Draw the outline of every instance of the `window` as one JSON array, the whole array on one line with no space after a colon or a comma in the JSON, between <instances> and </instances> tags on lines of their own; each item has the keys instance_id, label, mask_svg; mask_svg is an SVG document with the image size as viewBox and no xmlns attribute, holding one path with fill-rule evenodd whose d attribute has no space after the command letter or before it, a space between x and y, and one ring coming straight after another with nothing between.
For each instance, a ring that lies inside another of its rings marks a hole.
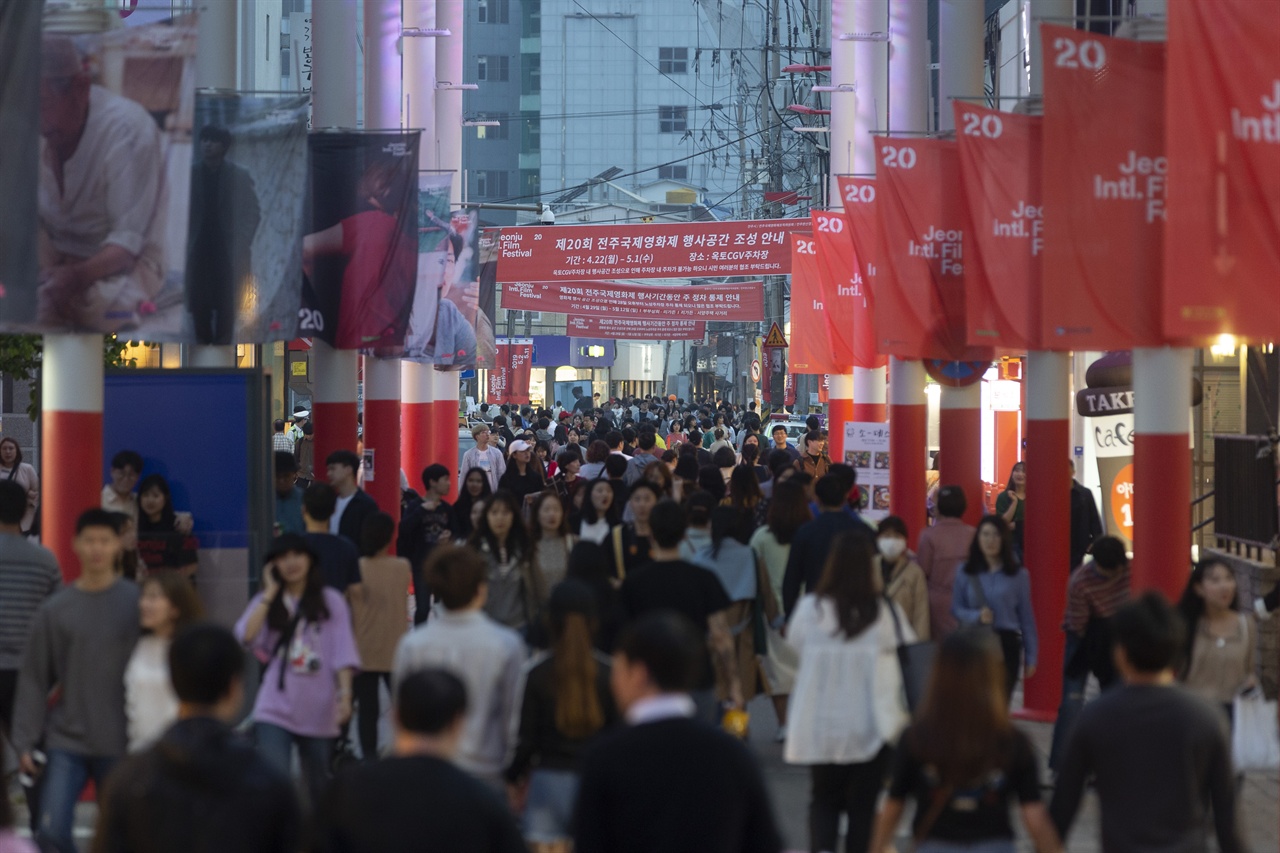
<instances>
[{"instance_id":1,"label":"window","mask_svg":"<svg viewBox=\"0 0 1280 853\"><path fill-rule=\"evenodd\" d=\"M477 56L477 81L505 82L509 80L509 57L504 55Z\"/></svg>"},{"instance_id":2,"label":"window","mask_svg":"<svg viewBox=\"0 0 1280 853\"><path fill-rule=\"evenodd\" d=\"M505 24L509 22L509 0L477 0L477 20L481 23Z\"/></svg>"},{"instance_id":3,"label":"window","mask_svg":"<svg viewBox=\"0 0 1280 853\"><path fill-rule=\"evenodd\" d=\"M477 139L494 140L504 140L508 138L508 132L507 123L504 122L496 126L480 126L476 127L477 135Z\"/></svg>"},{"instance_id":4,"label":"window","mask_svg":"<svg viewBox=\"0 0 1280 853\"><path fill-rule=\"evenodd\" d=\"M668 48L659 48L659 71L664 74L687 74L688 48Z\"/></svg>"},{"instance_id":5,"label":"window","mask_svg":"<svg viewBox=\"0 0 1280 853\"><path fill-rule=\"evenodd\" d=\"M659 110L659 131L664 133L683 132L687 130L687 120L688 108L683 106L661 106Z\"/></svg>"},{"instance_id":6,"label":"window","mask_svg":"<svg viewBox=\"0 0 1280 853\"><path fill-rule=\"evenodd\" d=\"M508 196L508 173L500 170L478 170L475 174L474 193L478 198L499 198Z\"/></svg>"},{"instance_id":7,"label":"window","mask_svg":"<svg viewBox=\"0 0 1280 853\"><path fill-rule=\"evenodd\" d=\"M688 165L668 165L658 167L658 178L670 180L687 181L688 177Z\"/></svg>"}]
</instances>

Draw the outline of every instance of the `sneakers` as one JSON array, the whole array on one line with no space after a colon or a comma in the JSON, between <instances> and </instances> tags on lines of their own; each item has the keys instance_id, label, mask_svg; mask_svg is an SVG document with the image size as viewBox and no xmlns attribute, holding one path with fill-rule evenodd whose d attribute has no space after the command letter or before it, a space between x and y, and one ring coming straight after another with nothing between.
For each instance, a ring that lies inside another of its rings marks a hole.
<instances>
[{"instance_id":1,"label":"sneakers","mask_svg":"<svg viewBox=\"0 0 1280 853\"><path fill-rule=\"evenodd\" d=\"M784 743L786 739L786 725L784 724L778 728L774 738L775 743Z\"/></svg>"}]
</instances>

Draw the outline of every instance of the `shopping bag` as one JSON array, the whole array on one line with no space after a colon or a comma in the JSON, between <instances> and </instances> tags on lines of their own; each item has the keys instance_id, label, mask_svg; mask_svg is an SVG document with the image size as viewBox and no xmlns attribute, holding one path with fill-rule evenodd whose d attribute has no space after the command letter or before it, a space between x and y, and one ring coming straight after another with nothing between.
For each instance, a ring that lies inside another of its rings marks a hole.
<instances>
[{"instance_id":1,"label":"shopping bag","mask_svg":"<svg viewBox=\"0 0 1280 853\"><path fill-rule=\"evenodd\" d=\"M1277 701L1266 701L1259 690L1238 694L1233 704L1234 722L1232 740L1233 761L1237 771L1252 770L1265 770L1274 771L1280 768L1280 723L1277 716Z\"/></svg>"},{"instance_id":2,"label":"shopping bag","mask_svg":"<svg viewBox=\"0 0 1280 853\"><path fill-rule=\"evenodd\" d=\"M931 674L936 648L935 643L928 641L906 642L897 611L891 600L885 597L882 602L888 609L893 619L897 645L897 654L901 670L907 709L914 712L922 703L927 683Z\"/></svg>"}]
</instances>

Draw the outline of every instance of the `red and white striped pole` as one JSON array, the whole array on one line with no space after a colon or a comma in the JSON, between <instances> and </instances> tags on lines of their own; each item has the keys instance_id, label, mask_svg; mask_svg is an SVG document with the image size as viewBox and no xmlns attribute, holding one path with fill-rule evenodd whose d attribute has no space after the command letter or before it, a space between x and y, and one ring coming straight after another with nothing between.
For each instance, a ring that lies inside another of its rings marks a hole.
<instances>
[{"instance_id":1,"label":"red and white striped pole","mask_svg":"<svg viewBox=\"0 0 1280 853\"><path fill-rule=\"evenodd\" d=\"M1031 592L1039 639L1039 667L1043 675L1024 682L1024 716L1047 721L1054 719L1061 699L1062 682L1059 676L1066 640L1058 627L1065 609L1067 585L1071 569L1069 531L1071 479L1069 463L1070 441L1070 357L1068 353L1033 351L1028 353L1025 379L1027 432L1027 503L1025 511L1024 559L1033 577Z\"/></svg>"},{"instance_id":2,"label":"red and white striped pole","mask_svg":"<svg viewBox=\"0 0 1280 853\"><path fill-rule=\"evenodd\" d=\"M1191 473L1190 426L1192 365L1192 349L1164 348L1136 348L1133 352L1135 448L1134 459L1134 554L1132 574L1134 592L1151 589L1163 592L1171 601L1176 601L1183 591L1189 571L1191 540Z\"/></svg>"},{"instance_id":3,"label":"red and white striped pole","mask_svg":"<svg viewBox=\"0 0 1280 853\"><path fill-rule=\"evenodd\" d=\"M313 66L313 124L315 128L354 127L358 115L354 69L358 61L355 34L357 30L357 0L327 0L316 4L313 14L313 39L315 55ZM322 481L326 457L336 449L355 450L357 445L358 355L355 351L338 351L318 339L313 342L311 356L314 381L313 411L316 475Z\"/></svg>"},{"instance_id":4,"label":"red and white striped pole","mask_svg":"<svg viewBox=\"0 0 1280 853\"><path fill-rule=\"evenodd\" d=\"M886 368L864 368L854 367L852 375L853 392L852 419L858 422L884 422L887 417L887 397Z\"/></svg>"},{"instance_id":5,"label":"red and white striped pole","mask_svg":"<svg viewBox=\"0 0 1280 853\"><path fill-rule=\"evenodd\" d=\"M434 371L434 393L431 446L437 461L452 470L458 466L459 454L459 372ZM459 476L453 481L453 494L457 494L463 472L459 472Z\"/></svg>"},{"instance_id":6,"label":"red and white striped pole","mask_svg":"<svg viewBox=\"0 0 1280 853\"><path fill-rule=\"evenodd\" d=\"M963 519L970 524L976 524L984 514L983 485L981 474L981 387L980 381L964 387L954 387L946 385L941 386L939 423L940 483L947 485L957 485L963 487L967 500L967 508Z\"/></svg>"},{"instance_id":7,"label":"red and white striped pole","mask_svg":"<svg viewBox=\"0 0 1280 853\"><path fill-rule=\"evenodd\" d=\"M927 407L925 396L926 375L921 362L891 358L889 364L890 498L891 512L906 521L912 548L927 523L926 505Z\"/></svg>"},{"instance_id":8,"label":"red and white striped pole","mask_svg":"<svg viewBox=\"0 0 1280 853\"><path fill-rule=\"evenodd\" d=\"M401 368L401 465L409 481L410 488L422 491L421 472L429 465L437 461L431 445L434 392L434 370L432 366L405 361ZM447 467L453 470L453 464L446 462Z\"/></svg>"},{"instance_id":9,"label":"red and white striped pole","mask_svg":"<svg viewBox=\"0 0 1280 853\"><path fill-rule=\"evenodd\" d=\"M844 423L857 421L854 414L853 379L852 374L829 374L828 424L827 422L829 457L836 463L844 460Z\"/></svg>"},{"instance_id":10,"label":"red and white striped pole","mask_svg":"<svg viewBox=\"0 0 1280 853\"><path fill-rule=\"evenodd\" d=\"M84 510L101 505L101 473L104 469L103 436L104 373L101 335L45 335L43 341L41 377L42 479L41 490L42 542L56 554L65 581L73 580L80 575L79 562L72 549L76 520Z\"/></svg>"}]
</instances>

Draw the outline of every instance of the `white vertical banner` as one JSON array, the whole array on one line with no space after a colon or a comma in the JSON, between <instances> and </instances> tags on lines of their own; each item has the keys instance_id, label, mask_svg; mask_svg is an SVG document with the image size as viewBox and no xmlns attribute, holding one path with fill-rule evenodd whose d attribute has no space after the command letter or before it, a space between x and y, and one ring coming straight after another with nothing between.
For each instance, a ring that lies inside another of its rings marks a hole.
<instances>
[{"instance_id":1,"label":"white vertical banner","mask_svg":"<svg viewBox=\"0 0 1280 853\"><path fill-rule=\"evenodd\" d=\"M860 504L863 517L877 522L890 514L890 433L888 423L872 422L845 422L844 427L844 463L853 466L857 477L857 488L861 496Z\"/></svg>"}]
</instances>

